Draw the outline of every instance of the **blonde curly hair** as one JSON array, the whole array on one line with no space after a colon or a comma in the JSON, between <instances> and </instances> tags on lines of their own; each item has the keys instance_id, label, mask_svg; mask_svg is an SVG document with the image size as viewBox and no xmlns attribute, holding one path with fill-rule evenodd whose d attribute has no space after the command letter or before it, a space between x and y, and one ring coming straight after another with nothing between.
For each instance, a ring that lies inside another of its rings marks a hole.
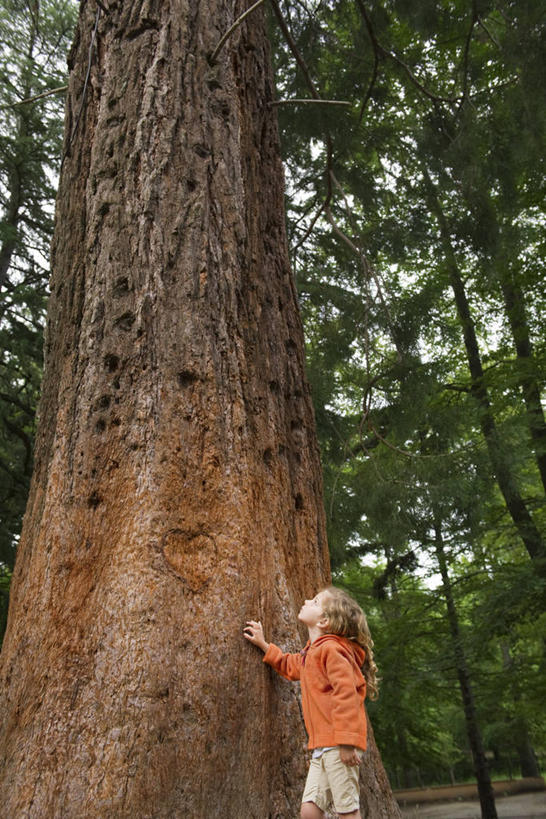
<instances>
[{"instance_id":1,"label":"blonde curly hair","mask_svg":"<svg viewBox=\"0 0 546 819\"><path fill-rule=\"evenodd\" d=\"M355 642L365 650L365 658L362 668L362 672L366 680L368 697L372 700L378 699L378 685L377 668L373 656L373 643L365 614L356 601L346 591L334 586L329 586L321 590L327 594L323 599L323 612L328 621L328 628L326 633L330 633L345 637Z\"/></svg>"}]
</instances>

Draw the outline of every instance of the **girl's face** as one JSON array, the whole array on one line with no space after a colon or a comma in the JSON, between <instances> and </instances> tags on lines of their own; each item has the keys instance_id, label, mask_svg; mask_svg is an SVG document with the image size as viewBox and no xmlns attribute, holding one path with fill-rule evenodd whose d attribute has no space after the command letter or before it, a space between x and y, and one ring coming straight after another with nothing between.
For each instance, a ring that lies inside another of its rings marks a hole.
<instances>
[{"instance_id":1,"label":"girl's face","mask_svg":"<svg viewBox=\"0 0 546 819\"><path fill-rule=\"evenodd\" d=\"M322 591L315 596L314 598L306 600L302 606L298 615L298 619L308 627L315 627L321 620L325 619L323 608L324 601L327 596L327 591Z\"/></svg>"}]
</instances>

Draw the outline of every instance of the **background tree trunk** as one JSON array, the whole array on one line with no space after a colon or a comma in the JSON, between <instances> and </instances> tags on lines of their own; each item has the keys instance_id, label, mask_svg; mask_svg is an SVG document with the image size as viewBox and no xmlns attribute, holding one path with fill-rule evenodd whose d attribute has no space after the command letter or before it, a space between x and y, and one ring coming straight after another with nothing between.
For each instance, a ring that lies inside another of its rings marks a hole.
<instances>
[{"instance_id":1,"label":"background tree trunk","mask_svg":"<svg viewBox=\"0 0 546 819\"><path fill-rule=\"evenodd\" d=\"M458 615L453 595L451 580L449 575L447 558L445 552L441 527L441 523L438 519L434 524L435 538L435 551L442 579L444 597L446 605L453 647L453 654L458 677L465 719L467 736L472 755L480 802L482 819L497 819L497 812L490 774L480 729L477 718L474 694L462 641Z\"/></svg>"},{"instance_id":2,"label":"background tree trunk","mask_svg":"<svg viewBox=\"0 0 546 819\"><path fill-rule=\"evenodd\" d=\"M244 6L225 0L202 0L198 3L141 1L113 3L108 15L84 1L70 61L64 160L57 205L44 379L33 481L12 586L9 621L1 660L0 797L6 816L294 817L304 776L304 736L295 688L275 677L241 635L247 617L261 617L269 637L294 650L301 645L295 615L303 598L329 580L319 457L311 402L304 374L303 337L285 239L281 168L267 43L259 12L233 34L212 68L206 58ZM368 777L382 780L378 816L399 815L377 757Z\"/></svg>"},{"instance_id":3,"label":"background tree trunk","mask_svg":"<svg viewBox=\"0 0 546 819\"><path fill-rule=\"evenodd\" d=\"M546 546L541 533L522 496L514 470L510 463L509 457L498 430L485 381L480 352L465 286L456 258L450 236L449 227L429 173L423 168L430 209L437 217L440 229L442 245L459 321L462 331L467 361L471 379L471 391L480 408L480 424L495 477L509 514L524 545L539 575L545 575Z\"/></svg>"}]
</instances>

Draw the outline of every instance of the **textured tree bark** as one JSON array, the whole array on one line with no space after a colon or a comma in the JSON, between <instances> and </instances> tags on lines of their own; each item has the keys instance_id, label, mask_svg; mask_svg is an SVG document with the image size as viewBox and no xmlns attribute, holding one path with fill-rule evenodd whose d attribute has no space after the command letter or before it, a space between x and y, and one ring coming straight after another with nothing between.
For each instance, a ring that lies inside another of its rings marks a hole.
<instances>
[{"instance_id":1,"label":"textured tree bark","mask_svg":"<svg viewBox=\"0 0 546 819\"><path fill-rule=\"evenodd\" d=\"M138 0L110 3L108 16L84 0L72 53L63 165L57 206L43 391L33 481L13 580L9 620L1 658L0 799L6 816L165 817L293 817L297 813L304 773L304 737L296 690L269 671L241 635L245 619L258 615L271 637L294 649L301 645L295 615L303 597L330 579L319 460L311 401L304 373L303 336L285 240L282 179L268 53L260 11L234 32L212 67L206 57L245 6L228 0ZM382 781L379 799L398 815L378 759L371 776Z\"/></svg>"}]
</instances>

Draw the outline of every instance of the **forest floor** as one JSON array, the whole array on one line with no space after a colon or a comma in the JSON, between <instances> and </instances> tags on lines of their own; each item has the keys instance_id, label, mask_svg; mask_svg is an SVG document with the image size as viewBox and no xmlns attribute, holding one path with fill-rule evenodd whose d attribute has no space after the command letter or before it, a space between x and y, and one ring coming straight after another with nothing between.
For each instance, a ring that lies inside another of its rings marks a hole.
<instances>
[{"instance_id":1,"label":"forest floor","mask_svg":"<svg viewBox=\"0 0 546 819\"><path fill-rule=\"evenodd\" d=\"M424 805L412 805L401 809L402 817L406 819L481 819L479 800L465 800L456 802L442 803L436 803ZM501 797L497 797L495 801L499 819L546 819L546 792L542 792L524 793Z\"/></svg>"}]
</instances>

